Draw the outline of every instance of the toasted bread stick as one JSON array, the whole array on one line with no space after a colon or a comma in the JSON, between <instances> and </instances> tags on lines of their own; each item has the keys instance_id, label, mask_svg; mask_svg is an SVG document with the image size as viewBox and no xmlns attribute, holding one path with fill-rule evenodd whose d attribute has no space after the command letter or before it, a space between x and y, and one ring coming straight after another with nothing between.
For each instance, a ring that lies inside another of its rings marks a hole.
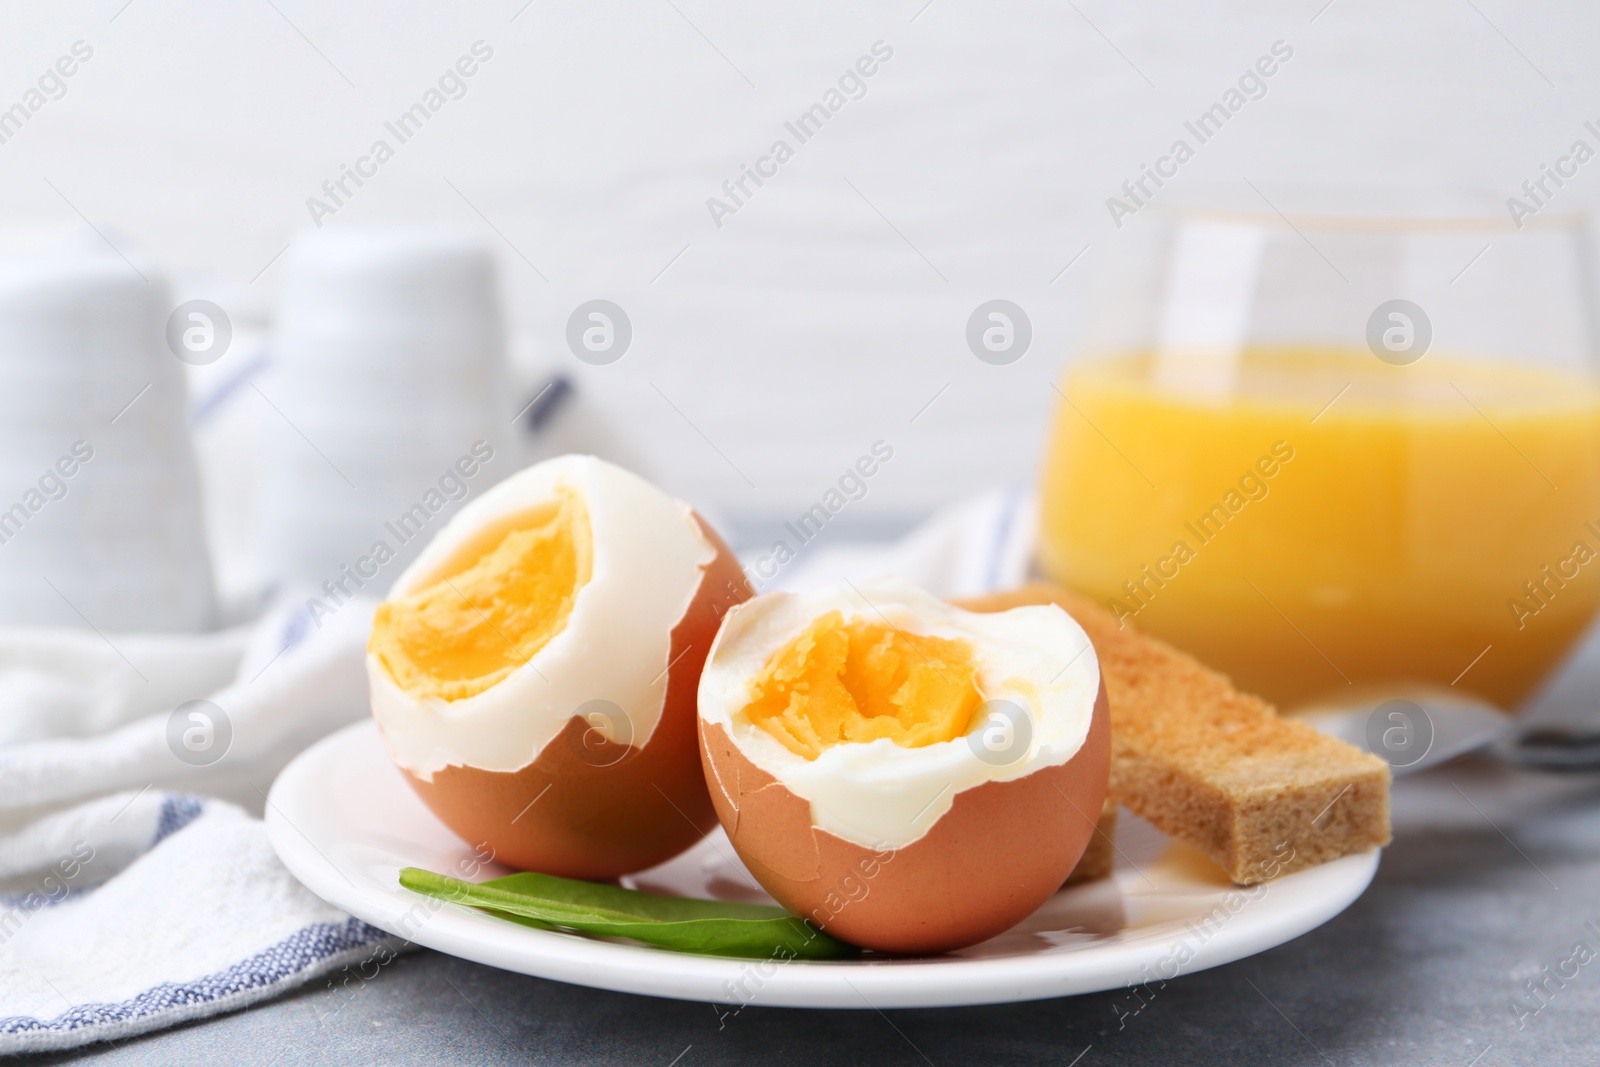
<instances>
[{"instance_id":1,"label":"toasted bread stick","mask_svg":"<svg viewBox=\"0 0 1600 1067\"><path fill-rule=\"evenodd\" d=\"M1117 817L1117 803L1107 798L1097 820L1096 830L1075 867L1063 885L1071 886L1108 877L1112 873L1115 857L1113 841Z\"/></svg>"},{"instance_id":2,"label":"toasted bread stick","mask_svg":"<svg viewBox=\"0 0 1600 1067\"><path fill-rule=\"evenodd\" d=\"M1270 704L1235 689L1229 680L1188 656L1119 622L1087 598L1054 585L1038 584L958 603L972 611L999 611L1026 604L1057 603L1085 629L1097 653L1109 701L1112 730L1111 796L1164 832L1194 846L1218 863L1237 884L1252 884L1389 842L1389 769L1383 761L1297 721L1278 716Z\"/></svg>"}]
</instances>

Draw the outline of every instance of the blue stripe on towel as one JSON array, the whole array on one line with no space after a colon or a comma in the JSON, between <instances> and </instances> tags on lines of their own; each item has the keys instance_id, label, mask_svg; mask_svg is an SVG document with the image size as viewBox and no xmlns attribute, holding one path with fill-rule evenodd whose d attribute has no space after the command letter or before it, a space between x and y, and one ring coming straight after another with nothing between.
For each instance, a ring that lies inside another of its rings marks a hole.
<instances>
[{"instance_id":1,"label":"blue stripe on towel","mask_svg":"<svg viewBox=\"0 0 1600 1067\"><path fill-rule=\"evenodd\" d=\"M1008 493L1003 504L1000 520L990 543L983 592L997 591L1000 581L1000 570L1006 548L1010 540L1019 509L1027 493L1023 486L1014 486Z\"/></svg>"},{"instance_id":2,"label":"blue stripe on towel","mask_svg":"<svg viewBox=\"0 0 1600 1067\"><path fill-rule=\"evenodd\" d=\"M280 654L296 647L313 631L312 623L315 621L305 605L299 605L290 614L286 620L280 638Z\"/></svg>"},{"instance_id":3,"label":"blue stripe on towel","mask_svg":"<svg viewBox=\"0 0 1600 1067\"><path fill-rule=\"evenodd\" d=\"M0 1019L0 1036L71 1032L100 1026L122 1026L189 1006L233 999L257 989L265 997L267 988L287 981L330 957L378 942L390 935L353 917L342 924L322 923L311 925L257 954L216 973L187 982L160 984L120 1004L86 1004L77 1006L49 1021L23 1015ZM260 998L244 997L241 1002Z\"/></svg>"},{"instance_id":4,"label":"blue stripe on towel","mask_svg":"<svg viewBox=\"0 0 1600 1067\"><path fill-rule=\"evenodd\" d=\"M156 832L151 844L153 847L172 834L186 827L202 813L204 805L202 799L188 794L169 794L164 799Z\"/></svg>"},{"instance_id":5,"label":"blue stripe on towel","mask_svg":"<svg viewBox=\"0 0 1600 1067\"><path fill-rule=\"evenodd\" d=\"M0 894L0 911L25 907L30 911L43 907L53 907L69 900L76 900L98 889L103 881L90 884L78 884L51 871L45 876L66 888L64 892L54 892L49 882L41 882L41 888L13 893ZM156 831L150 843L151 849L169 836L185 828L201 815L204 809L204 799L188 794L175 793L164 796Z\"/></svg>"}]
</instances>

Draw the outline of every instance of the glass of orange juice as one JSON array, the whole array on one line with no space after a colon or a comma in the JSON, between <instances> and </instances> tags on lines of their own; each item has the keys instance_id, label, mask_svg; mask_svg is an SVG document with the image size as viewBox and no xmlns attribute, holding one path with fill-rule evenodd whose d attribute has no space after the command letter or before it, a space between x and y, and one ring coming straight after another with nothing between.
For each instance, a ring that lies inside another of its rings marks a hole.
<instances>
[{"instance_id":1,"label":"glass of orange juice","mask_svg":"<svg viewBox=\"0 0 1600 1067\"><path fill-rule=\"evenodd\" d=\"M1515 710L1569 652L1600 606L1600 395L1589 240L1585 220L1545 209L1513 220L1507 209L1416 212L1336 212L1257 194L1254 208L1147 209L1125 229L1089 334L1065 372L1042 472L1040 566L1050 576L1090 594L1122 619L1191 653L1288 710L1371 707L1396 696Z\"/></svg>"}]
</instances>

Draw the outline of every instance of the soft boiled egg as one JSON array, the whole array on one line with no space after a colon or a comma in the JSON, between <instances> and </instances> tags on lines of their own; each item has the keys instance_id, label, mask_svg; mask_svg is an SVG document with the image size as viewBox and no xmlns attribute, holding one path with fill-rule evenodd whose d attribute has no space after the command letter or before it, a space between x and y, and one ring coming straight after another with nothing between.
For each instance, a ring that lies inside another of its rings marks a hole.
<instances>
[{"instance_id":1,"label":"soft boiled egg","mask_svg":"<svg viewBox=\"0 0 1600 1067\"><path fill-rule=\"evenodd\" d=\"M513 867L585 879L609 879L668 860L716 825L697 754L695 697L702 665L727 607L748 597L749 588L732 552L692 509L632 474L591 456L562 456L520 471L461 509L397 581L374 617L367 658L372 710L392 759L427 805L458 835Z\"/></svg>"},{"instance_id":2,"label":"soft boiled egg","mask_svg":"<svg viewBox=\"0 0 1600 1067\"><path fill-rule=\"evenodd\" d=\"M1023 920L1061 887L1093 834L1107 786L1110 753L1107 705L1095 652L1081 627L1055 605L1021 607L997 614L968 613L898 580L801 593L767 593L730 610L701 677L699 696L701 753L717 814L743 863L777 901L837 937L863 947L894 953L938 952L984 941Z\"/></svg>"}]
</instances>

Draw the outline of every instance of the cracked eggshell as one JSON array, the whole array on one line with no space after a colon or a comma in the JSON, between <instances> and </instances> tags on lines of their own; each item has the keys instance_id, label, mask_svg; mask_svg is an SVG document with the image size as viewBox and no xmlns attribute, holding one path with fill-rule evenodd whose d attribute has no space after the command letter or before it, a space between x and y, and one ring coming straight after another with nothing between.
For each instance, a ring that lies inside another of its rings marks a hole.
<instances>
[{"instance_id":1,"label":"cracked eggshell","mask_svg":"<svg viewBox=\"0 0 1600 1067\"><path fill-rule=\"evenodd\" d=\"M1104 798L1110 755L1108 718L1103 688L1096 702L1091 730L1078 754L1064 764L1046 767L1022 778L989 782L957 794L950 810L921 838L906 847L874 849L855 844L812 826L809 804L745 758L722 726L702 726L702 755L708 778L725 786L711 789L717 815L744 864L773 898L834 936L861 947L897 954L929 954L962 948L1000 934L1036 911L1065 881L1089 842L1096 825L1084 812L1098 813Z\"/></svg>"},{"instance_id":2,"label":"cracked eggshell","mask_svg":"<svg viewBox=\"0 0 1600 1067\"><path fill-rule=\"evenodd\" d=\"M949 807L923 835L905 844L868 846L815 826L812 804L749 758L725 723L708 720L702 691L701 757L717 816L745 866L774 899L834 936L861 947L894 954L926 954L953 950L986 940L1021 922L1056 892L1073 869L1092 836L1107 789L1110 761L1110 730L1106 695L1096 667L1084 695L1093 694L1088 727L1078 750L1064 762L1048 764L1018 776L986 781L956 793ZM731 618L718 644L736 627Z\"/></svg>"},{"instance_id":3,"label":"cracked eggshell","mask_svg":"<svg viewBox=\"0 0 1600 1067\"><path fill-rule=\"evenodd\" d=\"M603 693L627 673L625 661L644 653L621 640L613 613L629 599L613 590L609 611L581 616L576 606L562 639L568 646L566 670L576 673L574 695L553 703L543 698L545 687L527 680L529 664L465 704L496 693L486 712L496 718L549 720L527 733L538 750L524 762L497 753L493 766L475 765L461 750L474 743L483 752L484 735L452 738L449 720L428 719L425 733L416 729L416 716L430 710L405 697L369 655L374 713L396 766L431 811L465 842L491 849L497 861L511 867L588 880L609 880L662 863L695 843L717 825L697 753L696 692L703 664L727 609L751 595L736 556L699 514L650 486L643 487L681 512L708 556L683 610L660 649L647 649L648 669L634 672L641 681L655 674L655 686L631 688L661 703L646 736L613 739L612 723L588 720L578 713L582 693ZM645 522L648 537L679 536L671 525ZM622 575L602 575L599 545L590 586ZM627 577L650 582L652 576L635 573ZM601 509L590 500L592 521ZM432 709L450 714L472 709ZM581 633L569 632L577 618ZM629 473L610 469L644 485ZM561 681L547 662L545 671ZM521 723L506 732L521 733Z\"/></svg>"}]
</instances>

